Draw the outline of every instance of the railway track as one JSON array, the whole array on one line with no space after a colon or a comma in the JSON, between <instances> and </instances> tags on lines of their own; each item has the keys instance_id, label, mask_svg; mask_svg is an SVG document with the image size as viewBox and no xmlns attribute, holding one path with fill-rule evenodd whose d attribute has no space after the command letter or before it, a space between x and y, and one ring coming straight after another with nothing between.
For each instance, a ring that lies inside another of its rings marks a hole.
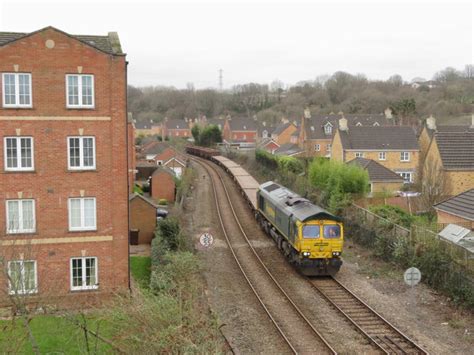
<instances>
[{"instance_id":1,"label":"railway track","mask_svg":"<svg viewBox=\"0 0 474 355\"><path fill-rule=\"evenodd\" d=\"M338 310L370 341L381 350L387 354L427 354L427 352L417 345L410 339L354 294L338 281L330 276L326 278L308 279L312 287L318 291L322 296Z\"/></svg>"},{"instance_id":2,"label":"railway track","mask_svg":"<svg viewBox=\"0 0 474 355\"><path fill-rule=\"evenodd\" d=\"M278 332L291 351L295 354L312 353L321 353L336 354L336 352L313 325L271 273L258 255L243 228L237 216L226 186L219 172L213 165L202 159L190 158L202 165L209 175L212 181L213 192L218 214L218 219L228 246L243 276L260 304ZM242 238L245 242L246 248L242 248ZM283 297L276 297L279 293ZM234 220L229 222L229 218Z\"/></svg>"}]
</instances>

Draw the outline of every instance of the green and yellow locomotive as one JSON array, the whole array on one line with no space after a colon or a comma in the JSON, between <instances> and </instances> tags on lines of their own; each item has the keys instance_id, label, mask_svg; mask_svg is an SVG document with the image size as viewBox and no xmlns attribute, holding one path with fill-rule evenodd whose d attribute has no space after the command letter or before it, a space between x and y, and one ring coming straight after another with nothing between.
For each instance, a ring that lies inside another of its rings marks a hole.
<instances>
[{"instance_id":1,"label":"green and yellow locomotive","mask_svg":"<svg viewBox=\"0 0 474 355\"><path fill-rule=\"evenodd\" d=\"M257 194L257 208L256 217L263 230L274 239L278 246L285 256L302 274L310 276L325 275L335 275L342 264L341 256L343 245L343 226L341 219L293 192L274 182L270 181L260 185Z\"/></svg>"}]
</instances>

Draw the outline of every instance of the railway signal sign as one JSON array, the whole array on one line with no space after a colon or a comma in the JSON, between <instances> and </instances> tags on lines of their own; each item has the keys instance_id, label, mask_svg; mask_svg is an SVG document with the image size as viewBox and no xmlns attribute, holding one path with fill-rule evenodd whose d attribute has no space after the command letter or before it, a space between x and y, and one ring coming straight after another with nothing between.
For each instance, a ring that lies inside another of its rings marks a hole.
<instances>
[{"instance_id":1,"label":"railway signal sign","mask_svg":"<svg viewBox=\"0 0 474 355\"><path fill-rule=\"evenodd\" d=\"M418 284L421 280L421 274L420 270L415 267L411 267L406 270L404 274L404 280L406 284L413 287L414 286Z\"/></svg>"},{"instance_id":2,"label":"railway signal sign","mask_svg":"<svg viewBox=\"0 0 474 355\"><path fill-rule=\"evenodd\" d=\"M211 246L213 243L213 236L209 233L206 232L201 235L199 239L200 240L200 244L207 248Z\"/></svg>"}]
</instances>

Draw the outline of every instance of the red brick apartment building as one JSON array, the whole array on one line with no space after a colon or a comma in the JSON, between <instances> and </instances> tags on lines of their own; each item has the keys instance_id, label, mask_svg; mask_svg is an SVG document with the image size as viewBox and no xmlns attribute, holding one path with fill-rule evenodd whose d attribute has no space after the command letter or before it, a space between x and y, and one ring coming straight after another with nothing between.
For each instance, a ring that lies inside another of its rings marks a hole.
<instances>
[{"instance_id":1,"label":"red brick apartment building","mask_svg":"<svg viewBox=\"0 0 474 355\"><path fill-rule=\"evenodd\" d=\"M93 301L129 287L128 254L128 168L127 145L134 132L127 131L126 96L127 78L127 62L116 33L110 33L106 36L88 36L70 35L52 27L48 27L32 33L12 33L0 32L0 221L0 304L8 304L14 296L28 297L33 303L44 298L48 303L65 301L71 304Z\"/></svg>"}]
</instances>

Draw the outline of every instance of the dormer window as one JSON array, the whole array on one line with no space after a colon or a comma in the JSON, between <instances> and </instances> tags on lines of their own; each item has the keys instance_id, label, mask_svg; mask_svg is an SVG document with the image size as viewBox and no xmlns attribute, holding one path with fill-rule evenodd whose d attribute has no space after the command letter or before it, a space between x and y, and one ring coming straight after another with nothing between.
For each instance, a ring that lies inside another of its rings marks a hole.
<instances>
[{"instance_id":1,"label":"dormer window","mask_svg":"<svg viewBox=\"0 0 474 355\"><path fill-rule=\"evenodd\" d=\"M358 127L362 126L361 122L357 122L356 125L356 126L360 126Z\"/></svg>"},{"instance_id":2,"label":"dormer window","mask_svg":"<svg viewBox=\"0 0 474 355\"><path fill-rule=\"evenodd\" d=\"M265 129L262 133L262 137L264 138L268 138L268 131L266 130Z\"/></svg>"},{"instance_id":3,"label":"dormer window","mask_svg":"<svg viewBox=\"0 0 474 355\"><path fill-rule=\"evenodd\" d=\"M375 126L379 126L381 125L377 122L376 122L372 125Z\"/></svg>"},{"instance_id":4,"label":"dormer window","mask_svg":"<svg viewBox=\"0 0 474 355\"><path fill-rule=\"evenodd\" d=\"M332 133L332 125L328 122L324 127L325 134L327 135L331 135Z\"/></svg>"}]
</instances>

